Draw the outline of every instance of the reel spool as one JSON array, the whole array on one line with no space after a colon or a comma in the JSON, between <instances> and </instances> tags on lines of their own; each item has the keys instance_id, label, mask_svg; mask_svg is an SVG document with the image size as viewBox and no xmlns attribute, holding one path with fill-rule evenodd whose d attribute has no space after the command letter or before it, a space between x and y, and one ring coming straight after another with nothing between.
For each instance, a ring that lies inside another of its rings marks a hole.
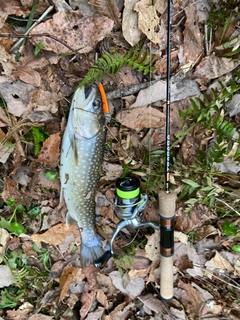
<instances>
[{"instance_id":1,"label":"reel spool","mask_svg":"<svg viewBox=\"0 0 240 320\"><path fill-rule=\"evenodd\" d=\"M120 230L126 227L127 228L133 230L142 227L151 227L159 231L159 227L156 223L152 222L142 222L141 217L146 206L148 198L147 195L142 195L140 192L140 184L139 180L133 177L119 178L116 183L116 197L114 203L114 208L117 215L121 221L118 223L110 241L110 250L106 251L103 256L96 260L94 263L96 267L101 267L113 254L113 242Z\"/></svg>"}]
</instances>

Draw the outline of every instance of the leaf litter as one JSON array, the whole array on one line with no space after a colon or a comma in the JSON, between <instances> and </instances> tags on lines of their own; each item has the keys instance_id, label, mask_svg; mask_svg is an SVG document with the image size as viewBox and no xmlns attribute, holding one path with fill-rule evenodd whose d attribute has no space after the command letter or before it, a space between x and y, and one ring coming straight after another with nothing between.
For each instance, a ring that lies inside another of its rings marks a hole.
<instances>
[{"instance_id":1,"label":"leaf litter","mask_svg":"<svg viewBox=\"0 0 240 320\"><path fill-rule=\"evenodd\" d=\"M98 218L97 228L104 240L103 245L110 239L119 221L114 212L114 181L124 173L132 172L142 178L142 189L146 190L146 177L152 174L160 181L149 188L149 200L145 215L147 221L158 221L158 205L155 192L163 183L161 174L154 171L161 161L161 152L164 148L166 80L166 15L167 1L159 0L152 4L141 1L68 1L54 1L55 11L30 32L30 37L24 46L19 48L20 57L15 60L15 54L10 51L13 42L25 32L23 27L16 25L16 20L26 24L34 1L11 1L0 4L0 62L1 66L0 93L5 102L0 111L1 144L0 165L1 169L0 184L2 195L0 238L1 279L0 316L4 319L29 319L33 320L62 319L200 319L238 319L240 314L239 306L239 252L231 250L239 241L239 231L232 231L232 237L226 237L225 217L203 205L196 205L186 214L183 200L178 201L176 213L174 271L174 299L166 305L159 297L159 232L147 229L135 232L124 228L113 245L117 253L100 271L92 265L82 270L79 258L80 238L78 227L65 228L66 207L59 203L60 182L58 176L46 175L46 171L58 172L61 139L72 94L89 67L94 63L94 52L102 53L107 49L125 54L129 48L124 41L111 43L109 39L117 39L117 32L122 29L122 38L132 46L144 39L144 46L150 49L156 59L152 76L159 81L147 88L128 96L111 100L112 117L117 124L108 126L108 131L103 176L100 182L96 211ZM217 42L212 42L205 28L211 7L217 5L214 1L185 2L173 0L172 47L171 59L172 69L172 114L171 121L173 142L177 139L176 147L183 160L183 167L174 169L171 179L177 185L184 168L193 163L199 149L208 144L209 136L199 127L193 130L182 140L177 138L182 131L182 120L177 112L188 110L191 98L200 97L217 79L227 84L239 66L239 59L224 56L225 51L229 53L219 41L219 29L210 29ZM239 156L234 158L238 145L231 157L215 164L222 185L235 186L229 193L237 195L232 206L239 201ZM104 84L109 91L119 82L126 86L137 85L147 80L141 73L127 68L115 77L105 77ZM228 106L226 114L238 129L239 94L235 92L233 99L224 102ZM4 223L10 223L13 212L20 205L24 206L24 211L18 211L15 217L17 225L23 225L27 231L19 235L4 228ZM34 137L30 134L31 127L42 127L47 134L43 140L39 140L39 153L34 153ZM223 42L239 28L238 21L233 19L222 35ZM49 8L48 1L40 0L35 15L35 21ZM43 48L36 57L33 52L40 43ZM15 207L10 205L11 198L16 201ZM35 218L30 217L33 208L36 212ZM183 180L188 181L190 177L185 174ZM230 217L236 227L239 223ZM7 37L1 37L5 33L12 33Z\"/></svg>"}]
</instances>

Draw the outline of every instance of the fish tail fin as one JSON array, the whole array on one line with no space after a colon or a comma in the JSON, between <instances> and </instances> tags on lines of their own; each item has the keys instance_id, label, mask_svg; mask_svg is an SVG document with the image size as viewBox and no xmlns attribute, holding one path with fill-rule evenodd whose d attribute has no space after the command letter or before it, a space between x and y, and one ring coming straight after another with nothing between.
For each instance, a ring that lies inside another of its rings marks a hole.
<instances>
[{"instance_id":1,"label":"fish tail fin","mask_svg":"<svg viewBox=\"0 0 240 320\"><path fill-rule=\"evenodd\" d=\"M82 240L81 247L81 261L82 267L86 267L88 265L92 263L103 255L105 251L103 248L102 240L103 240L99 235L94 232L94 230L83 230L81 233Z\"/></svg>"}]
</instances>

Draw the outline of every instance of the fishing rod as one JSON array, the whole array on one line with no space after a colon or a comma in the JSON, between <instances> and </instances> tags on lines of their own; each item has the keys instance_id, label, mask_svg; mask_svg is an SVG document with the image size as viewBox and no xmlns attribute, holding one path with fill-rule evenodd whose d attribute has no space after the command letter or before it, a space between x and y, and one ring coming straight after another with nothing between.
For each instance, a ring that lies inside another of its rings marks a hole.
<instances>
[{"instance_id":1,"label":"fishing rod","mask_svg":"<svg viewBox=\"0 0 240 320\"><path fill-rule=\"evenodd\" d=\"M160 225L160 258L161 262L160 269L160 294L162 299L169 302L173 297L173 265L174 243L174 219L176 203L177 194L173 192L170 192L170 151L171 147L170 134L170 115L171 93L171 49L170 45L171 37L171 23L172 7L171 0L168 0L167 46L167 78L166 85L167 83L166 94L166 118L165 141L165 190L158 193L159 203Z\"/></svg>"}]
</instances>

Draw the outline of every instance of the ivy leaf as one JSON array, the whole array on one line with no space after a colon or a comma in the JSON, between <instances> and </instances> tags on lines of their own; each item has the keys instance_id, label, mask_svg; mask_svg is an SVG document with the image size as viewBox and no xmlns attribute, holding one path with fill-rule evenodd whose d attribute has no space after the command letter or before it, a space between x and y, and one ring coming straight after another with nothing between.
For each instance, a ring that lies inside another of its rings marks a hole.
<instances>
[{"instance_id":1,"label":"ivy leaf","mask_svg":"<svg viewBox=\"0 0 240 320\"><path fill-rule=\"evenodd\" d=\"M26 209L24 205L20 204L18 204L16 208L17 212L22 213L26 211Z\"/></svg>"},{"instance_id":2,"label":"ivy leaf","mask_svg":"<svg viewBox=\"0 0 240 320\"><path fill-rule=\"evenodd\" d=\"M41 210L39 206L37 206L33 208L26 213L33 219L35 219L41 212Z\"/></svg>"},{"instance_id":3,"label":"ivy leaf","mask_svg":"<svg viewBox=\"0 0 240 320\"><path fill-rule=\"evenodd\" d=\"M26 230L23 226L16 222L11 222L10 225L11 227L11 231L18 235L19 235L26 232Z\"/></svg>"},{"instance_id":4,"label":"ivy leaf","mask_svg":"<svg viewBox=\"0 0 240 320\"><path fill-rule=\"evenodd\" d=\"M240 245L233 245L232 250L237 253L240 253Z\"/></svg>"},{"instance_id":5,"label":"ivy leaf","mask_svg":"<svg viewBox=\"0 0 240 320\"><path fill-rule=\"evenodd\" d=\"M223 223L222 228L222 229L225 234L225 235L230 236L236 236L237 234L237 228L235 224L234 223L227 220Z\"/></svg>"},{"instance_id":6,"label":"ivy leaf","mask_svg":"<svg viewBox=\"0 0 240 320\"><path fill-rule=\"evenodd\" d=\"M55 181L58 177L58 172L52 171L53 170L49 170L45 172L44 175L47 179L51 181Z\"/></svg>"},{"instance_id":7,"label":"ivy leaf","mask_svg":"<svg viewBox=\"0 0 240 320\"><path fill-rule=\"evenodd\" d=\"M7 200L6 203L8 206L13 207L16 203L16 199L12 198L11 198Z\"/></svg>"}]
</instances>

